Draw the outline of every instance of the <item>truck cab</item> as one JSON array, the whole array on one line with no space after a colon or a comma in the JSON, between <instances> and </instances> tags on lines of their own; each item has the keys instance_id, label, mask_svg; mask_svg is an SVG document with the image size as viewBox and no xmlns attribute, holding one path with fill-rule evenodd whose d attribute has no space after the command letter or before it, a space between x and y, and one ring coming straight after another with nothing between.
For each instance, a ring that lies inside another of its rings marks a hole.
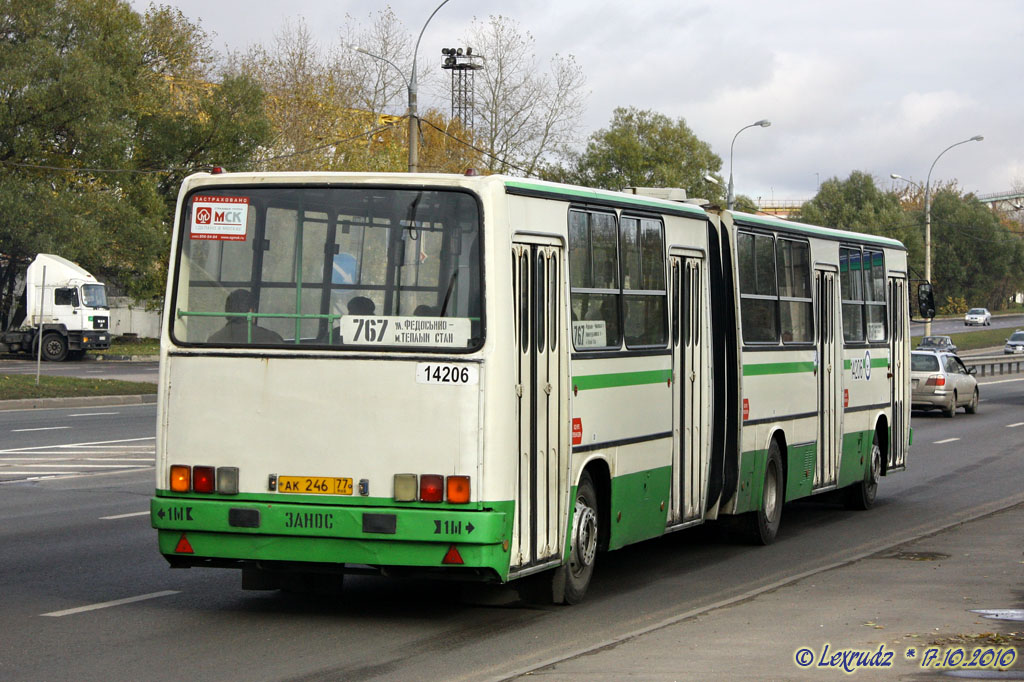
<instances>
[{"instance_id":1,"label":"truck cab","mask_svg":"<svg viewBox=\"0 0 1024 682\"><path fill-rule=\"evenodd\" d=\"M54 254L39 254L28 267L26 274L26 317L20 328L32 331L31 347L33 351L41 338L43 358L52 361L80 358L86 350L103 350L110 347L109 310L104 285L88 272L73 262Z\"/></svg>"}]
</instances>

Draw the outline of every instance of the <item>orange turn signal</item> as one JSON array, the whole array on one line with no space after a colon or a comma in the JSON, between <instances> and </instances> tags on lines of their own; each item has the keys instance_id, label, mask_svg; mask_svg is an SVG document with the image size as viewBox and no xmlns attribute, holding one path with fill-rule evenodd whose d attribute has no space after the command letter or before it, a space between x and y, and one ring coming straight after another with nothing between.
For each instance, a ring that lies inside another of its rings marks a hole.
<instances>
[{"instance_id":1,"label":"orange turn signal","mask_svg":"<svg viewBox=\"0 0 1024 682\"><path fill-rule=\"evenodd\" d=\"M468 476L448 476L446 480L447 496L448 503L465 504L470 501L470 480Z\"/></svg>"},{"instance_id":2,"label":"orange turn signal","mask_svg":"<svg viewBox=\"0 0 1024 682\"><path fill-rule=\"evenodd\" d=\"M186 465L172 465L170 469L170 489L174 492L188 492L190 489L190 467Z\"/></svg>"}]
</instances>

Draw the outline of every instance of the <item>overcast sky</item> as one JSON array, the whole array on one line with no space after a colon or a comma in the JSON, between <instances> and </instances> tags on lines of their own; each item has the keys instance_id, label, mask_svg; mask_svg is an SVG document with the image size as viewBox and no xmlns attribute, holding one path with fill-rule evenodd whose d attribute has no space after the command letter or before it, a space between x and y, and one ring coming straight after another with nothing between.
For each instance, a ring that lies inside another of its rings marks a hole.
<instances>
[{"instance_id":1,"label":"overcast sky","mask_svg":"<svg viewBox=\"0 0 1024 682\"><path fill-rule=\"evenodd\" d=\"M813 196L819 182L858 170L872 174L882 188L889 188L891 171L923 184L933 161L946 147L979 134L986 139L949 150L935 166L931 182L957 180L965 190L986 195L1024 186L1024 2L1018 0L493 0L450 0L427 26L419 51L419 63L435 59L440 72L441 47L462 45L472 18L500 14L512 18L536 39L537 54L544 63L554 53L573 54L585 72L589 97L583 135L608 125L615 106L632 106L683 119L723 160L722 175L728 179L730 143L740 127L767 118L771 127L747 129L736 139L733 170L737 192L758 199L806 199ZM325 47L335 45L347 14L363 21L386 4L351 0L166 0L213 36L217 49L243 50L251 43L269 43L284 20L302 18ZM417 35L439 0L393 0L389 5L410 33ZM149 0L129 0L142 12ZM420 109L430 104L420 92Z\"/></svg>"}]
</instances>

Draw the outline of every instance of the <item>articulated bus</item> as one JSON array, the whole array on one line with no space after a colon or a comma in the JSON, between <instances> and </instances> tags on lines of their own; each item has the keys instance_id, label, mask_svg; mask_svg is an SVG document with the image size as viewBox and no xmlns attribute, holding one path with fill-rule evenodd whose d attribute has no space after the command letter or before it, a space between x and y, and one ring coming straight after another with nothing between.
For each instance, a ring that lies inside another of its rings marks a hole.
<instances>
[{"instance_id":1,"label":"articulated bus","mask_svg":"<svg viewBox=\"0 0 1024 682\"><path fill-rule=\"evenodd\" d=\"M895 240L733 212L717 212L641 189L615 192L499 176L408 174L218 172L187 177L179 194L161 343L156 482L150 517L170 566L240 568L243 589L337 590L346 573L417 575L501 582L536 576L557 603L577 603L585 594L599 553L727 516L762 544L776 538L785 502L832 490L854 508L871 507L881 477L904 468L910 436L908 307L929 292L909 297L906 249Z\"/></svg>"}]
</instances>

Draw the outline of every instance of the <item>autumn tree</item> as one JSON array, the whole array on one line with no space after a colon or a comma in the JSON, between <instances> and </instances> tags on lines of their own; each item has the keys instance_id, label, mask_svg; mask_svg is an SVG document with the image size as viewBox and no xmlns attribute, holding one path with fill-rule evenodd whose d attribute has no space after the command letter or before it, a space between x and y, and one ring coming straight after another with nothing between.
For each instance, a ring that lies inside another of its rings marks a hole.
<instances>
[{"instance_id":1,"label":"autumn tree","mask_svg":"<svg viewBox=\"0 0 1024 682\"><path fill-rule=\"evenodd\" d=\"M474 104L476 142L484 152L487 171L535 175L548 157L566 149L577 140L587 96L584 72L572 56L552 55L545 71L534 54L535 40L508 17L492 16L485 21L474 20L466 40L476 54L482 55L484 67L475 73Z\"/></svg>"}]
</instances>

